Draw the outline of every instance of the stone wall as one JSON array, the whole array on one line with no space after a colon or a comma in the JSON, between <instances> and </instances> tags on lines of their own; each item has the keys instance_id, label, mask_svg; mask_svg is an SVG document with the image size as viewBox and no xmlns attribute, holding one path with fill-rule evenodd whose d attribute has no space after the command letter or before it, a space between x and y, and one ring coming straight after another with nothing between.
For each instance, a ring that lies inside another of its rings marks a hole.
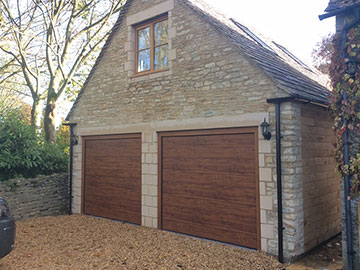
<instances>
[{"instance_id":1,"label":"stone wall","mask_svg":"<svg viewBox=\"0 0 360 270\"><path fill-rule=\"evenodd\" d=\"M335 136L332 130L333 121L330 119L329 112L322 108L312 105L301 105L302 126L301 124L302 142L302 157L303 169L302 178L304 205L304 231L305 241L304 245L305 251L309 250L327 240L337 234L341 231L340 212L340 179L336 171L336 164L333 156Z\"/></svg>"},{"instance_id":2,"label":"stone wall","mask_svg":"<svg viewBox=\"0 0 360 270\"><path fill-rule=\"evenodd\" d=\"M34 217L57 215L68 213L69 201L69 184L68 173L64 174L57 174L27 179L22 178L16 179L11 179L0 183L0 196L6 199L10 206L12 213L16 220Z\"/></svg>"},{"instance_id":3,"label":"stone wall","mask_svg":"<svg viewBox=\"0 0 360 270\"><path fill-rule=\"evenodd\" d=\"M301 130L300 103L283 103L280 108L281 114L281 134L282 138L281 142L282 160L283 213L283 223L284 229L283 233L284 239L284 257L287 261L294 257L304 253L304 244L303 215L303 202L301 180L302 166L301 143ZM276 178L276 172L275 170L274 178Z\"/></svg>"}]
</instances>

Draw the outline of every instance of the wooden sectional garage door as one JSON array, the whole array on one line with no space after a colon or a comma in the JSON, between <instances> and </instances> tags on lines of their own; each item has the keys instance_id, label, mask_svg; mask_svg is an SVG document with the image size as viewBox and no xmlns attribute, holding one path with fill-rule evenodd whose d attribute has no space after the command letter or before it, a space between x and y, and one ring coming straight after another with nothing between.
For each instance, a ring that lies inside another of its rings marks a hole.
<instances>
[{"instance_id":1,"label":"wooden sectional garage door","mask_svg":"<svg viewBox=\"0 0 360 270\"><path fill-rule=\"evenodd\" d=\"M257 138L257 128L238 129L229 129L183 132L172 132L160 133L159 137L161 154L160 159L160 206L159 212L160 218L159 225L163 229L202 237L254 248L260 248L258 179Z\"/></svg>"},{"instance_id":2,"label":"wooden sectional garage door","mask_svg":"<svg viewBox=\"0 0 360 270\"><path fill-rule=\"evenodd\" d=\"M83 185L83 213L85 214L121 220L141 225L141 134L130 135L106 136L98 136L84 137L83 145L84 159L83 168L84 172Z\"/></svg>"}]
</instances>

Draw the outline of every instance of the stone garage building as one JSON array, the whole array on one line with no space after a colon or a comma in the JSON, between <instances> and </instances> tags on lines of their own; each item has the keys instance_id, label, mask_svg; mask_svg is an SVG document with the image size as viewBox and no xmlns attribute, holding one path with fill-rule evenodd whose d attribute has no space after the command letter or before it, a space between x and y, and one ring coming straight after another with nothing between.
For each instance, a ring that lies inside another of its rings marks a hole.
<instances>
[{"instance_id":1,"label":"stone garage building","mask_svg":"<svg viewBox=\"0 0 360 270\"><path fill-rule=\"evenodd\" d=\"M279 44L261 38L243 25L218 13L198 0L128 0L83 88L66 119L77 124L74 130L79 142L74 148L72 212L105 217L249 247L291 259L305 252L340 232L339 183L332 156L333 136L327 110L329 92L320 83L320 74L306 65ZM265 139L260 125L266 119L273 137Z\"/></svg>"}]
</instances>

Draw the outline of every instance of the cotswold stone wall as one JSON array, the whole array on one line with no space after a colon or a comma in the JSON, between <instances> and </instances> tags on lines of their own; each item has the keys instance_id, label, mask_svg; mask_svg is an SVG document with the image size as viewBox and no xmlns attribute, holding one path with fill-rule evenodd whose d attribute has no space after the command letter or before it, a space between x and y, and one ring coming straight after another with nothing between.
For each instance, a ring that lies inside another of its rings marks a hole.
<instances>
[{"instance_id":1,"label":"cotswold stone wall","mask_svg":"<svg viewBox=\"0 0 360 270\"><path fill-rule=\"evenodd\" d=\"M333 155L333 147L335 140L334 132L332 130L333 121L330 118L329 114L325 109L309 104L301 105L302 127L302 158L303 170L302 175L304 214L304 233L305 237L304 242L305 252L337 234L341 231L340 196L340 178L336 171L336 164Z\"/></svg>"},{"instance_id":2,"label":"cotswold stone wall","mask_svg":"<svg viewBox=\"0 0 360 270\"><path fill-rule=\"evenodd\" d=\"M69 184L68 173L64 174L57 174L27 179L22 178L16 179L11 179L0 183L0 196L6 199L11 207L12 213L16 220L18 220L32 217L56 215L64 214L68 212L69 192Z\"/></svg>"}]
</instances>

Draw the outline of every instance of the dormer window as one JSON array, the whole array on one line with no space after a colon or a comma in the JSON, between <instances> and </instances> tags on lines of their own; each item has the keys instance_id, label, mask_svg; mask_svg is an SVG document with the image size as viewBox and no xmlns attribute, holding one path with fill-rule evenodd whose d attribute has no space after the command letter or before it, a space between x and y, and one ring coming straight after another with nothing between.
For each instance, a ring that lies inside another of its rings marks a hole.
<instances>
[{"instance_id":1,"label":"dormer window","mask_svg":"<svg viewBox=\"0 0 360 270\"><path fill-rule=\"evenodd\" d=\"M167 17L163 17L156 19L136 27L136 44L135 42L136 50L136 57L135 73L138 74L149 73L168 69L168 22Z\"/></svg>"}]
</instances>

